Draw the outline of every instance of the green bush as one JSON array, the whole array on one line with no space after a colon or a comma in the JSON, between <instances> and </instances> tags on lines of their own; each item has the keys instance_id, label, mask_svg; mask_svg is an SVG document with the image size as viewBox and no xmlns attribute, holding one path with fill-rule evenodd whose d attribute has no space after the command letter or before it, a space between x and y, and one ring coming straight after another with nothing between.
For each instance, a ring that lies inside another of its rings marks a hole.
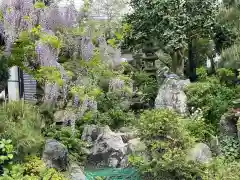
<instances>
[{"instance_id":1,"label":"green bush","mask_svg":"<svg viewBox=\"0 0 240 180\"><path fill-rule=\"evenodd\" d=\"M13 158L13 149L12 142L13 141L9 140L2 139L0 142L0 165L4 165L7 162L11 161Z\"/></svg>"},{"instance_id":2,"label":"green bush","mask_svg":"<svg viewBox=\"0 0 240 180\"><path fill-rule=\"evenodd\" d=\"M157 80L152 77L150 77L148 73L141 71L137 71L133 74L133 78L134 84L138 89L138 91L140 91L143 97L143 99L145 102L149 102L151 99L155 99L157 95L158 87L158 85Z\"/></svg>"},{"instance_id":3,"label":"green bush","mask_svg":"<svg viewBox=\"0 0 240 180\"><path fill-rule=\"evenodd\" d=\"M104 125L108 125L111 129L116 129L123 126L126 126L134 124L136 121L134 113L130 112L131 111L127 112L123 111L121 108L117 107L115 108L109 109L109 111L104 113L99 113L96 122L98 124Z\"/></svg>"},{"instance_id":4,"label":"green bush","mask_svg":"<svg viewBox=\"0 0 240 180\"><path fill-rule=\"evenodd\" d=\"M206 80L207 76L207 72L205 68L203 67L199 68L197 68L196 71L196 75L197 73L198 80Z\"/></svg>"},{"instance_id":5,"label":"green bush","mask_svg":"<svg viewBox=\"0 0 240 180\"><path fill-rule=\"evenodd\" d=\"M238 139L234 137L228 136L222 136L224 137L220 137L220 149L221 153L225 158L226 159L230 161L233 161L240 158L240 154L239 151L240 145Z\"/></svg>"},{"instance_id":6,"label":"green bush","mask_svg":"<svg viewBox=\"0 0 240 180\"><path fill-rule=\"evenodd\" d=\"M20 101L16 102L11 102L4 105L0 107L0 138L7 139L11 139L14 147L14 151L16 152L16 157L20 158L29 153L34 153L38 152L43 144L43 138L41 134L41 117L39 114L37 109L32 105Z\"/></svg>"},{"instance_id":7,"label":"green bush","mask_svg":"<svg viewBox=\"0 0 240 180\"><path fill-rule=\"evenodd\" d=\"M81 138L81 136L78 130L76 129L75 128L74 135L71 127L62 127L61 129L53 128L48 130L48 131L46 134L46 136L57 140L63 144L68 148L69 154L69 158L73 161L75 161L84 164L86 159L86 150L88 145L87 143L82 141Z\"/></svg>"},{"instance_id":8,"label":"green bush","mask_svg":"<svg viewBox=\"0 0 240 180\"><path fill-rule=\"evenodd\" d=\"M240 170L239 172L240 167L240 163L236 161L230 161L232 162L227 161L223 158L221 157L217 157L219 158L213 159L213 161L211 163L207 164L204 174L203 179L206 180L239 180L240 174Z\"/></svg>"},{"instance_id":9,"label":"green bush","mask_svg":"<svg viewBox=\"0 0 240 180\"><path fill-rule=\"evenodd\" d=\"M214 129L211 125L212 124L207 124L204 118L203 117L202 111L199 109L198 109L188 118L190 119L186 119L184 122L186 128L190 133L190 135L194 137L200 142L207 142L211 139L214 134L215 136Z\"/></svg>"},{"instance_id":10,"label":"green bush","mask_svg":"<svg viewBox=\"0 0 240 180\"><path fill-rule=\"evenodd\" d=\"M149 111L149 110L144 112L141 115L138 126L139 132L140 137L147 147L146 157L148 157L148 160L144 160L140 157L129 156L129 161L135 166L145 175L155 180L161 180L180 179L191 180L201 175L201 167L199 164L192 162L186 160L188 149L191 148L195 140L185 128L183 121L186 121L182 117L175 113L169 110L155 110Z\"/></svg>"},{"instance_id":11,"label":"green bush","mask_svg":"<svg viewBox=\"0 0 240 180\"><path fill-rule=\"evenodd\" d=\"M212 78L209 78L205 81L193 83L187 86L185 90L186 96L187 94L188 101L187 103L189 108L200 108L203 112L203 116L205 119L216 127L217 123L219 122L220 118L231 106L232 102L236 95L236 89L228 87L225 85L220 83L219 80L214 77L210 77Z\"/></svg>"},{"instance_id":12,"label":"green bush","mask_svg":"<svg viewBox=\"0 0 240 180\"><path fill-rule=\"evenodd\" d=\"M5 169L3 176L0 177L0 180L24 180L22 179L31 180L67 180L63 175L54 169L50 168L47 168L44 164L40 159L40 158L34 156L32 157L28 157L24 163L22 164L17 164L13 165L10 169Z\"/></svg>"},{"instance_id":13,"label":"green bush","mask_svg":"<svg viewBox=\"0 0 240 180\"><path fill-rule=\"evenodd\" d=\"M4 56L0 55L0 92L2 92L5 88L7 84L7 81L9 77L9 71L8 67L7 60Z\"/></svg>"},{"instance_id":14,"label":"green bush","mask_svg":"<svg viewBox=\"0 0 240 180\"><path fill-rule=\"evenodd\" d=\"M217 72L217 77L218 77L221 83L226 83L224 84L230 85L234 84L235 76L235 74L229 69L223 68L219 68L221 69L217 69L216 74Z\"/></svg>"}]
</instances>

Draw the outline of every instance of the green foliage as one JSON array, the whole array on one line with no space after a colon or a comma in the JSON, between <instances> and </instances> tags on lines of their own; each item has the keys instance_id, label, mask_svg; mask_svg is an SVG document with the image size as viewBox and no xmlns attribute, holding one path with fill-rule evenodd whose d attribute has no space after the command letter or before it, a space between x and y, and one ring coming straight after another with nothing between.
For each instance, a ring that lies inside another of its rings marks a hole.
<instances>
[{"instance_id":1,"label":"green foliage","mask_svg":"<svg viewBox=\"0 0 240 180\"><path fill-rule=\"evenodd\" d=\"M37 30L36 31L35 35L34 33L35 31L31 32L27 31L22 31L19 36L18 38L13 45L11 50L11 54L9 58L9 66L18 66L24 69L26 69L23 64L25 63L23 62L27 62L32 65L36 65L37 64L33 61L31 60L35 59L36 55L35 50L35 36L39 35L37 33L38 32L39 34L39 28L33 28Z\"/></svg>"},{"instance_id":2,"label":"green foliage","mask_svg":"<svg viewBox=\"0 0 240 180\"><path fill-rule=\"evenodd\" d=\"M3 176L0 177L1 180L46 180L66 180L66 179L62 174L58 172L54 169L50 168L50 169L46 167L42 161L37 157L28 157L26 160L26 162L22 164L17 164L13 165L10 169L5 169Z\"/></svg>"},{"instance_id":3,"label":"green foliage","mask_svg":"<svg viewBox=\"0 0 240 180\"><path fill-rule=\"evenodd\" d=\"M61 42L57 36L45 34L41 34L40 39L41 42L49 45L53 48L56 49L60 49L61 45Z\"/></svg>"},{"instance_id":4,"label":"green foliage","mask_svg":"<svg viewBox=\"0 0 240 180\"><path fill-rule=\"evenodd\" d=\"M133 78L134 84L138 89L138 94L139 92L142 99L140 100L144 102L149 102L149 100L154 99L156 99L155 98L157 94L158 88L158 84L155 78L150 77L148 73L141 71L136 71L135 73L134 71Z\"/></svg>"},{"instance_id":5,"label":"green foliage","mask_svg":"<svg viewBox=\"0 0 240 180\"><path fill-rule=\"evenodd\" d=\"M221 83L225 83L225 84L229 85L233 84L235 79L235 75L231 70L224 68L220 68L216 70L217 77L218 77Z\"/></svg>"},{"instance_id":6,"label":"green foliage","mask_svg":"<svg viewBox=\"0 0 240 180\"><path fill-rule=\"evenodd\" d=\"M239 172L240 164L238 161L230 161L232 162L227 161L223 158L222 157L218 157L218 158L213 159L213 161L208 164L207 165L203 179L210 180L212 179L217 180L238 180L240 176L240 170Z\"/></svg>"},{"instance_id":7,"label":"green foliage","mask_svg":"<svg viewBox=\"0 0 240 180\"><path fill-rule=\"evenodd\" d=\"M190 117L188 120L187 118L185 122L184 122L186 129L190 132L190 136L195 137L197 141L201 142L203 141L207 142L211 139L214 134L213 128L214 129L211 125L212 124L207 124L204 118L203 119L203 114L201 110L199 109L197 109Z\"/></svg>"},{"instance_id":8,"label":"green foliage","mask_svg":"<svg viewBox=\"0 0 240 180\"><path fill-rule=\"evenodd\" d=\"M123 126L128 126L134 124L136 121L134 113L130 112L127 112L123 111L120 107L117 107L110 109L106 112L104 113L100 113L99 112L96 124L108 125L111 129L115 129L119 128Z\"/></svg>"},{"instance_id":9,"label":"green foliage","mask_svg":"<svg viewBox=\"0 0 240 180\"><path fill-rule=\"evenodd\" d=\"M13 158L13 149L12 142L13 141L9 140L2 139L0 142L0 164L1 166L7 164L5 163L9 163Z\"/></svg>"},{"instance_id":10,"label":"green foliage","mask_svg":"<svg viewBox=\"0 0 240 180\"><path fill-rule=\"evenodd\" d=\"M57 85L61 86L63 84L63 80L62 80L60 71L57 68L53 67L41 67L34 73L36 73L35 76L36 80L40 83L44 84L46 82L53 83L57 83Z\"/></svg>"},{"instance_id":11,"label":"green foliage","mask_svg":"<svg viewBox=\"0 0 240 180\"><path fill-rule=\"evenodd\" d=\"M134 0L130 0L130 4L134 11L126 17L126 21L130 24L131 28L131 32L130 36L126 40L130 46L135 48L135 45L140 45L137 47L141 47L146 41L150 40L155 42L166 52L172 57L172 68L175 74L176 73L182 74L184 72L177 72L182 70L182 65L187 55L187 51L191 44L195 39L203 38L207 38L213 34L212 29L214 22L217 9L218 0L208 0L204 1L196 0L181 1L177 0L162 0L150 1L142 0L138 1ZM207 54L206 52L203 53Z\"/></svg>"},{"instance_id":12,"label":"green foliage","mask_svg":"<svg viewBox=\"0 0 240 180\"><path fill-rule=\"evenodd\" d=\"M222 136L224 137L220 137L220 150L222 154L226 159L230 161L235 161L233 160L239 159L240 155L239 151L240 145L238 139L235 138L230 136Z\"/></svg>"},{"instance_id":13,"label":"green foliage","mask_svg":"<svg viewBox=\"0 0 240 180\"><path fill-rule=\"evenodd\" d=\"M203 67L199 68L197 68L196 71L197 76L198 80L206 80L207 76L208 76L207 73L206 69Z\"/></svg>"},{"instance_id":14,"label":"green foliage","mask_svg":"<svg viewBox=\"0 0 240 180\"><path fill-rule=\"evenodd\" d=\"M87 146L88 146L86 142L81 141L81 136L80 132L76 129L74 132L74 135L73 135L71 127L62 127L61 129L53 128L48 130L46 134L47 137L50 137L57 140L63 144L68 148L69 154L69 158L74 161L84 164L84 163L86 159L86 150Z\"/></svg>"},{"instance_id":15,"label":"green foliage","mask_svg":"<svg viewBox=\"0 0 240 180\"><path fill-rule=\"evenodd\" d=\"M44 2L38 1L36 1L34 5L34 8L39 9L41 9L45 7L45 6Z\"/></svg>"},{"instance_id":16,"label":"green foliage","mask_svg":"<svg viewBox=\"0 0 240 180\"><path fill-rule=\"evenodd\" d=\"M16 102L11 102L7 104L0 107L0 137L3 138L7 139L11 139L14 147L15 152L17 153L17 158L22 157L28 153L35 153L39 151L41 146L43 142L43 138L41 134L41 118L37 109L33 106L29 104L20 101Z\"/></svg>"},{"instance_id":17,"label":"green foliage","mask_svg":"<svg viewBox=\"0 0 240 180\"><path fill-rule=\"evenodd\" d=\"M188 106L191 108L199 108L203 111L203 115L204 119L206 119L207 122L212 124L216 127L218 126L216 126L224 112L226 112L231 105L232 101L236 95L236 91L234 88L230 88L225 85L220 83L218 79L214 77L210 77L206 81L193 83L188 86L185 90L186 94L188 98Z\"/></svg>"},{"instance_id":18,"label":"green foliage","mask_svg":"<svg viewBox=\"0 0 240 180\"><path fill-rule=\"evenodd\" d=\"M129 159L130 162L139 168L142 173L146 175L150 175L150 179L162 180L177 179L187 179L191 180L195 178L201 174L201 168L197 163L191 162L186 161L187 150L191 147L195 140L186 129L183 122L186 121L182 117L175 113L169 110L163 109L165 110L154 110L150 111L148 110L144 112L141 115L138 125L139 133L141 140L146 144L147 148L146 156L149 157L148 160L143 160L142 157L131 156Z\"/></svg>"},{"instance_id":19,"label":"green foliage","mask_svg":"<svg viewBox=\"0 0 240 180\"><path fill-rule=\"evenodd\" d=\"M0 92L6 87L8 78L9 78L8 63L7 59L2 55L0 55Z\"/></svg>"},{"instance_id":20,"label":"green foliage","mask_svg":"<svg viewBox=\"0 0 240 180\"><path fill-rule=\"evenodd\" d=\"M221 67L233 69L239 69L240 67L239 59L240 57L240 45L236 44L224 50L221 54L221 59L219 63L220 68Z\"/></svg>"}]
</instances>

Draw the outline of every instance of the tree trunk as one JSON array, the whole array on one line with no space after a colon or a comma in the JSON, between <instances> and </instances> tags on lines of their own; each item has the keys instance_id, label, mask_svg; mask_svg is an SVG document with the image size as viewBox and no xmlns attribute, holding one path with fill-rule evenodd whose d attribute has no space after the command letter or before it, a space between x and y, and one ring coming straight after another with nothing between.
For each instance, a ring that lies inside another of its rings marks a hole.
<instances>
[{"instance_id":1,"label":"tree trunk","mask_svg":"<svg viewBox=\"0 0 240 180\"><path fill-rule=\"evenodd\" d=\"M216 72L214 60L212 56L210 59L211 66L210 71L211 71L210 74L216 74Z\"/></svg>"},{"instance_id":2,"label":"tree trunk","mask_svg":"<svg viewBox=\"0 0 240 180\"><path fill-rule=\"evenodd\" d=\"M184 72L184 60L181 54L180 50L176 51L171 55L172 59L172 72L176 74L181 77L183 76Z\"/></svg>"},{"instance_id":3,"label":"tree trunk","mask_svg":"<svg viewBox=\"0 0 240 180\"><path fill-rule=\"evenodd\" d=\"M196 81L197 77L196 72L196 64L194 56L194 54L195 50L194 52L193 40L190 40L188 44L188 56L189 72L189 78L191 82L192 82Z\"/></svg>"}]
</instances>

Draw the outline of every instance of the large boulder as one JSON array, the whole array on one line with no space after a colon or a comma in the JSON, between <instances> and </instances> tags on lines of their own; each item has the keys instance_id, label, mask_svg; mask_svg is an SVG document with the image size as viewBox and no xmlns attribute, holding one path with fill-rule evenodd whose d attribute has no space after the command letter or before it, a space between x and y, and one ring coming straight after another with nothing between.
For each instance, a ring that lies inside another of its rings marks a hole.
<instances>
[{"instance_id":1,"label":"large boulder","mask_svg":"<svg viewBox=\"0 0 240 180\"><path fill-rule=\"evenodd\" d=\"M188 80L183 80L179 79L177 75L173 74L169 74L159 89L158 94L155 100L155 108L159 109L162 108L168 108L176 111L182 114L186 114L188 113L187 106L187 97L183 90L185 86L189 84L191 82Z\"/></svg>"},{"instance_id":2,"label":"large boulder","mask_svg":"<svg viewBox=\"0 0 240 180\"><path fill-rule=\"evenodd\" d=\"M233 137L237 137L238 131L237 125L239 117L238 114L233 111L231 111L226 113L221 117L221 118L219 122L219 126L220 132L222 135L233 136Z\"/></svg>"},{"instance_id":3,"label":"large boulder","mask_svg":"<svg viewBox=\"0 0 240 180\"><path fill-rule=\"evenodd\" d=\"M66 147L64 145L57 141L53 139L47 139L45 145L43 152L42 159L46 166L50 168L54 168L60 171L64 171L67 169L68 161L68 151Z\"/></svg>"},{"instance_id":4,"label":"large boulder","mask_svg":"<svg viewBox=\"0 0 240 180\"><path fill-rule=\"evenodd\" d=\"M89 162L98 166L117 167L119 166L119 164L127 152L127 147L125 143L123 141L121 136L111 131L109 131L99 135L94 144L91 150L92 154L89 157Z\"/></svg>"},{"instance_id":5,"label":"large boulder","mask_svg":"<svg viewBox=\"0 0 240 180\"><path fill-rule=\"evenodd\" d=\"M198 143L189 151L187 159L191 161L193 161L203 163L207 163L211 160L212 156L212 153L208 145L207 145L203 143Z\"/></svg>"},{"instance_id":6,"label":"large boulder","mask_svg":"<svg viewBox=\"0 0 240 180\"><path fill-rule=\"evenodd\" d=\"M133 154L137 154L142 151L145 151L145 146L141 143L139 138L136 138L136 131L129 128L121 128L118 132L114 132L107 126L103 127L95 125L85 125L82 136L82 140L88 141L91 146L90 151L88 155L88 161L87 166L94 167L106 167L121 168L129 166L127 160L128 155Z\"/></svg>"}]
</instances>

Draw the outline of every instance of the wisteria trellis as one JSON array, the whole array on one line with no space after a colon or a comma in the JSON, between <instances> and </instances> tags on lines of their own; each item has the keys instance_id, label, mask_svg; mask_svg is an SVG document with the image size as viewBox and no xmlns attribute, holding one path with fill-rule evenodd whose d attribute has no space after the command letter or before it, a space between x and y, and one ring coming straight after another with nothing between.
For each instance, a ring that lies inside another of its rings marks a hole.
<instances>
[{"instance_id":1,"label":"wisteria trellis","mask_svg":"<svg viewBox=\"0 0 240 180\"><path fill-rule=\"evenodd\" d=\"M66 28L75 27L79 22L83 14L75 9L74 4L70 4L65 7L58 7L56 3L52 3L49 7L41 8L36 8L34 5L32 0L3 0L0 5L0 9L3 16L1 23L0 33L5 39L6 44L5 47L5 51L6 55L10 55L12 46L22 31L31 29L37 25L40 25L42 32L49 35L56 35L58 28ZM59 68L63 82L63 88L62 86L63 97L66 98L68 90L67 87L67 81L68 81L66 73L63 67L58 63L59 49L57 49L48 44L41 41L36 41L35 50L38 58L34 60L41 66ZM79 37L75 37L75 43L70 46L76 47L79 55L83 59L87 61L93 56L94 46L89 34ZM104 37L99 37L100 51L102 55L102 60L110 59L111 63L119 63L120 59L120 51L114 54L114 50L108 46ZM60 87L54 83L46 83L44 91L45 95L45 101L50 102L56 101L59 95ZM75 97L75 103L82 109L73 120L74 121L85 112L86 109L97 109L97 104L95 100L86 97L81 104L76 103L77 101L77 97ZM112 89L121 88L122 84L118 79L112 79L110 86Z\"/></svg>"}]
</instances>

